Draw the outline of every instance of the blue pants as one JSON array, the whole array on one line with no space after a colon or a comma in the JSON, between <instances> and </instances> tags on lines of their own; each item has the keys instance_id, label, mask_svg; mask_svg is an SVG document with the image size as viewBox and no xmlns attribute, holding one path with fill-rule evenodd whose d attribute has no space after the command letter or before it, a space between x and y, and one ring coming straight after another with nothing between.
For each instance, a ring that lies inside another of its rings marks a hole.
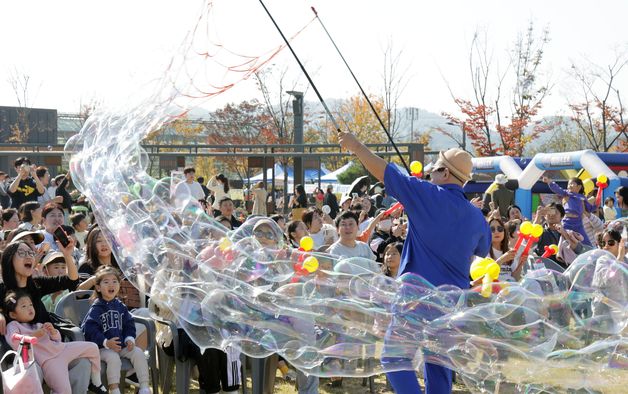
<instances>
[{"instance_id":1,"label":"blue pants","mask_svg":"<svg viewBox=\"0 0 628 394\"><path fill-rule=\"evenodd\" d=\"M452 385L452 371L444 367L432 364L426 363L424 368L425 390L425 394L444 394L451 393ZM395 392L399 394L423 393L420 387L416 376L415 371L400 371L387 373L387 376Z\"/></svg>"}]
</instances>

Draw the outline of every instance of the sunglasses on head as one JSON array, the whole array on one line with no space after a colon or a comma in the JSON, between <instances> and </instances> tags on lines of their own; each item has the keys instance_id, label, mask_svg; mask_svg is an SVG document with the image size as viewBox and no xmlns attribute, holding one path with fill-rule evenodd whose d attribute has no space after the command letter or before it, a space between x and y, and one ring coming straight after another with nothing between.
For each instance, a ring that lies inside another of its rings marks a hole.
<instances>
[{"instance_id":1,"label":"sunglasses on head","mask_svg":"<svg viewBox=\"0 0 628 394\"><path fill-rule=\"evenodd\" d=\"M616 245L618 241L611 239L607 241L602 240L601 242L600 240L600 245L602 248L608 245L609 246L611 247Z\"/></svg>"},{"instance_id":2,"label":"sunglasses on head","mask_svg":"<svg viewBox=\"0 0 628 394\"><path fill-rule=\"evenodd\" d=\"M504 231L504 227L502 226L491 226L490 228L491 232L502 232Z\"/></svg>"}]
</instances>

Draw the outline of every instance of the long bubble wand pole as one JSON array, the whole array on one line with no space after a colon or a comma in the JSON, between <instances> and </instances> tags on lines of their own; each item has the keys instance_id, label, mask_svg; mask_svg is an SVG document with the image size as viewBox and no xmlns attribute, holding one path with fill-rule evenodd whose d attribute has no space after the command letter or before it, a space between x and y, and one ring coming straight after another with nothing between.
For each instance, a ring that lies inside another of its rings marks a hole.
<instances>
[{"instance_id":1,"label":"long bubble wand pole","mask_svg":"<svg viewBox=\"0 0 628 394\"><path fill-rule=\"evenodd\" d=\"M311 9L315 15L316 18L319 22L339 55L359 88L362 94L385 133L400 159L406 170L411 173L410 169L406 163L391 135L368 96L365 92L351 68L325 26L314 7L311 7Z\"/></svg>"},{"instance_id":2,"label":"long bubble wand pole","mask_svg":"<svg viewBox=\"0 0 628 394\"><path fill-rule=\"evenodd\" d=\"M317 88L304 66L298 57L287 39L269 11L262 0L259 0L260 3L269 17L284 41L297 62L307 79L332 122L337 132L340 134L341 130L335 119L325 102Z\"/></svg>"}]
</instances>

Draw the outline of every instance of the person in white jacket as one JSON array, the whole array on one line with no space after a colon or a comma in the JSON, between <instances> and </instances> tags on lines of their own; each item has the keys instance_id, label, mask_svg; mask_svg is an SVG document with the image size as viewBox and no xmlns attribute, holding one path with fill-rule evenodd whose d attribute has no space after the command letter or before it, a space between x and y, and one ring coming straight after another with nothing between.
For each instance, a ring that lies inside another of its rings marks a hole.
<instances>
[{"instance_id":1,"label":"person in white jacket","mask_svg":"<svg viewBox=\"0 0 628 394\"><path fill-rule=\"evenodd\" d=\"M220 215L220 201L225 197L229 197L229 180L222 174L218 174L210 179L207 184L207 188L213 193L214 198L214 202L212 205L214 212L214 216Z\"/></svg>"}]
</instances>

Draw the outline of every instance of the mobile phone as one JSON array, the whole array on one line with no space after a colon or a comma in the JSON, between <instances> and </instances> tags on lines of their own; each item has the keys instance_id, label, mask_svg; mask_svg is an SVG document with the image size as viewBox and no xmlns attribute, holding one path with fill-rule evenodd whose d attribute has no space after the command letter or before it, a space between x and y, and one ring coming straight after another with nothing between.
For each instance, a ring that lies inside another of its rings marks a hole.
<instances>
[{"instance_id":1,"label":"mobile phone","mask_svg":"<svg viewBox=\"0 0 628 394\"><path fill-rule=\"evenodd\" d=\"M68 246L70 242L69 237L66 232L65 232L61 226L60 226L55 229L53 234L55 239L59 241L62 245L64 247Z\"/></svg>"}]
</instances>

